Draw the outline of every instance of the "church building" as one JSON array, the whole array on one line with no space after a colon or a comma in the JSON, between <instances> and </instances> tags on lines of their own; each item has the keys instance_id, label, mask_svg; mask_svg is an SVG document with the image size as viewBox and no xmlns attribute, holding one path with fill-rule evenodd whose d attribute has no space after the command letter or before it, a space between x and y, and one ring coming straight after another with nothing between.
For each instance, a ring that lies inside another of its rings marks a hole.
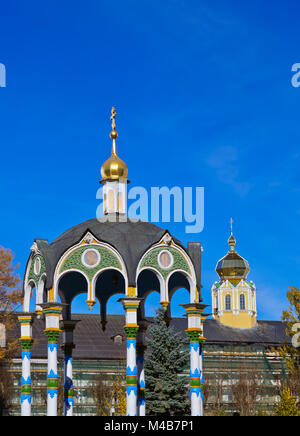
<instances>
[{"instance_id":1,"label":"church building","mask_svg":"<svg viewBox=\"0 0 300 436\"><path fill-rule=\"evenodd\" d=\"M256 290L254 282L246 280L250 269L247 261L237 253L231 222L228 253L217 263L216 269L219 279L211 288L212 306L207 308L202 299L201 266L202 248L199 240L188 242L187 247L167 230L146 221L127 219L126 190L129 182L127 165L117 154L116 112L113 107L111 118L112 154L101 167L101 183L103 187L103 217L89 220L70 228L52 242L39 238L34 239L25 271L23 299L23 312L19 314L22 350L10 370L14 379L14 398L12 413L18 415L93 415L97 413L97 407L91 395L91 388L98 375L114 376L125 370L127 416L146 415L144 360L147 356L145 338L150 320L145 313L145 300L152 291L158 292L161 305L171 317L170 304L175 291L184 287L189 293L189 301L182 301L185 318L170 319L170 325L184 337L188 337L191 364L186 370L190 377L190 393L191 415L195 416L222 407L231 412L235 410L233 386L237 383L241 374L255 376L261 407L269 407L276 399L278 382L283 373L283 363L273 350L287 341L284 324L277 321L257 321ZM86 304L92 311L97 300L100 304L100 314L74 314L71 310L73 298L82 293L86 294ZM107 304L110 297L116 294L124 295L119 301L124 309L124 315L107 315ZM31 312L33 294L35 297L35 310ZM63 399L59 396L63 384Z\"/></svg>"}]
</instances>

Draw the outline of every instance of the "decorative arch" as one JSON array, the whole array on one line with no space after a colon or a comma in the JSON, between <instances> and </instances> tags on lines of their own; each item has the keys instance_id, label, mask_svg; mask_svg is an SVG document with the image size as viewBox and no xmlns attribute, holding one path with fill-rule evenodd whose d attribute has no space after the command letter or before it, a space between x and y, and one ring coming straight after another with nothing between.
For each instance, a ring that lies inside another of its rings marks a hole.
<instances>
[{"instance_id":1,"label":"decorative arch","mask_svg":"<svg viewBox=\"0 0 300 436\"><path fill-rule=\"evenodd\" d=\"M57 301L58 285L59 281L63 274L69 271L76 271L82 273L85 277L88 283L87 298L87 303L91 310L95 302L95 288L97 279L102 272L109 270L115 270L120 272L125 279L126 289L128 280L127 271L125 263L117 250L108 244L98 241L89 231L79 243L69 248L60 259L56 266L54 276L54 284L53 301Z\"/></svg>"},{"instance_id":2,"label":"decorative arch","mask_svg":"<svg viewBox=\"0 0 300 436\"><path fill-rule=\"evenodd\" d=\"M109 300L113 295L118 294L122 294L122 297L126 297L128 288L127 283L127 277L119 270L115 268L108 268L99 271L93 278L92 286L93 298L95 299L97 298L100 304L100 309L101 323L104 331L107 321L107 304Z\"/></svg>"},{"instance_id":3,"label":"decorative arch","mask_svg":"<svg viewBox=\"0 0 300 436\"><path fill-rule=\"evenodd\" d=\"M32 290L35 288L37 290L35 282L31 279L29 281L28 280L24 286L23 308L23 312L29 312L30 310L30 303Z\"/></svg>"},{"instance_id":4,"label":"decorative arch","mask_svg":"<svg viewBox=\"0 0 300 436\"><path fill-rule=\"evenodd\" d=\"M44 302L44 297L45 283L47 278L45 261L41 253L37 250L31 253L29 261L27 267L25 275L24 287L23 308L24 312L30 312L30 302L32 290L34 287L36 290L36 311L38 314L42 311L39 305Z\"/></svg>"},{"instance_id":5,"label":"decorative arch","mask_svg":"<svg viewBox=\"0 0 300 436\"><path fill-rule=\"evenodd\" d=\"M198 302L199 298L196 283L196 276L193 264L186 252L173 241L170 235L166 233L160 242L151 247L145 252L140 261L137 270L137 280L139 275L143 270L147 269L152 271L156 274L160 281L161 304L169 305L169 290L168 286L170 278L174 272L178 272L183 274L187 278L189 285L189 290L191 297L191 301Z\"/></svg>"}]
</instances>

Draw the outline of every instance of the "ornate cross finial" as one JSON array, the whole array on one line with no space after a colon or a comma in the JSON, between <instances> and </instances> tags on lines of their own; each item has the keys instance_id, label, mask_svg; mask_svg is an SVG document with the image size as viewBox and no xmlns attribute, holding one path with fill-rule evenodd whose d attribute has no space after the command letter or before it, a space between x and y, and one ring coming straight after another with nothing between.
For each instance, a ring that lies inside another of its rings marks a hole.
<instances>
[{"instance_id":1,"label":"ornate cross finial","mask_svg":"<svg viewBox=\"0 0 300 436\"><path fill-rule=\"evenodd\" d=\"M111 111L111 115L112 114L110 118L112 121L112 127L113 131L116 129L115 118L117 114L115 110L115 107L112 107Z\"/></svg>"},{"instance_id":2,"label":"ornate cross finial","mask_svg":"<svg viewBox=\"0 0 300 436\"><path fill-rule=\"evenodd\" d=\"M115 108L116 107L112 107L111 112L111 116L110 118L112 122L112 130L110 134L111 139L113 140L112 153L112 154L116 155L117 154L116 147L116 142L115 142L118 136L118 134L116 130L116 127L115 118L117 114Z\"/></svg>"},{"instance_id":3,"label":"ornate cross finial","mask_svg":"<svg viewBox=\"0 0 300 436\"><path fill-rule=\"evenodd\" d=\"M228 241L231 251L234 251L236 243L235 237L233 235L233 225L232 227L233 222L234 222L232 218L230 218L231 234Z\"/></svg>"}]
</instances>

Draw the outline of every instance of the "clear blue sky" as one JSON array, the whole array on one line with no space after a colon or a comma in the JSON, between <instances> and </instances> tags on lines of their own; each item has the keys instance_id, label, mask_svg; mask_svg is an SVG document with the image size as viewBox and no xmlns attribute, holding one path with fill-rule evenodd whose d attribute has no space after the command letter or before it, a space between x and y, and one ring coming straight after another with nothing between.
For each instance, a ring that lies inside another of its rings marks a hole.
<instances>
[{"instance_id":1,"label":"clear blue sky","mask_svg":"<svg viewBox=\"0 0 300 436\"><path fill-rule=\"evenodd\" d=\"M50 242L69 227L95 216L97 202L95 197L102 162L109 157L111 147L109 114L112 104L117 108L118 152L127 163L132 186L205 186L205 229L200 235L185 235L183 224L169 224L168 229L185 243L190 239L203 243L203 294L205 302L210 303L210 286L218 278L214 270L217 260L226 253L230 216L233 220L238 252L248 260L251 268L249 278L256 282L259 319L279 319L286 302L286 292L289 285L299 286L299 238L300 88L291 87L291 66L300 60L299 1L251 1L165 0L160 2L144 0L24 1L10 0L1 4L0 31L0 60L7 68L7 88L0 88L0 141L1 145L0 176L1 211L0 218L0 244L14 250L22 275L33 238L48 238ZM76 309L83 311L79 301L77 303Z\"/></svg>"}]
</instances>

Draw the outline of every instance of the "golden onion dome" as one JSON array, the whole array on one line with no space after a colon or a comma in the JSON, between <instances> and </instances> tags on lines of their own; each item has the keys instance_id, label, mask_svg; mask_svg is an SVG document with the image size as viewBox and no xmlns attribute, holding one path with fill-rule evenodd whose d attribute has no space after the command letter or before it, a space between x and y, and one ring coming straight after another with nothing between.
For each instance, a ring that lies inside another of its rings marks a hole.
<instances>
[{"instance_id":1,"label":"golden onion dome","mask_svg":"<svg viewBox=\"0 0 300 436\"><path fill-rule=\"evenodd\" d=\"M219 260L216 266L216 271L219 276L221 281L228 280L234 284L238 283L241 280L246 278L250 270L248 262L235 251L236 240L232 232L232 219L231 221L231 234L228 241L230 248L228 252L223 258Z\"/></svg>"},{"instance_id":2,"label":"golden onion dome","mask_svg":"<svg viewBox=\"0 0 300 436\"><path fill-rule=\"evenodd\" d=\"M102 178L101 183L105 181L110 180L127 179L128 170L127 166L123 160L118 157L116 149L116 140L118 136L116 129L115 121L116 113L114 106L111 112L112 113L111 117L112 123L112 130L110 136L113 142L112 147L112 153L110 158L104 162L101 168L101 176Z\"/></svg>"}]
</instances>

